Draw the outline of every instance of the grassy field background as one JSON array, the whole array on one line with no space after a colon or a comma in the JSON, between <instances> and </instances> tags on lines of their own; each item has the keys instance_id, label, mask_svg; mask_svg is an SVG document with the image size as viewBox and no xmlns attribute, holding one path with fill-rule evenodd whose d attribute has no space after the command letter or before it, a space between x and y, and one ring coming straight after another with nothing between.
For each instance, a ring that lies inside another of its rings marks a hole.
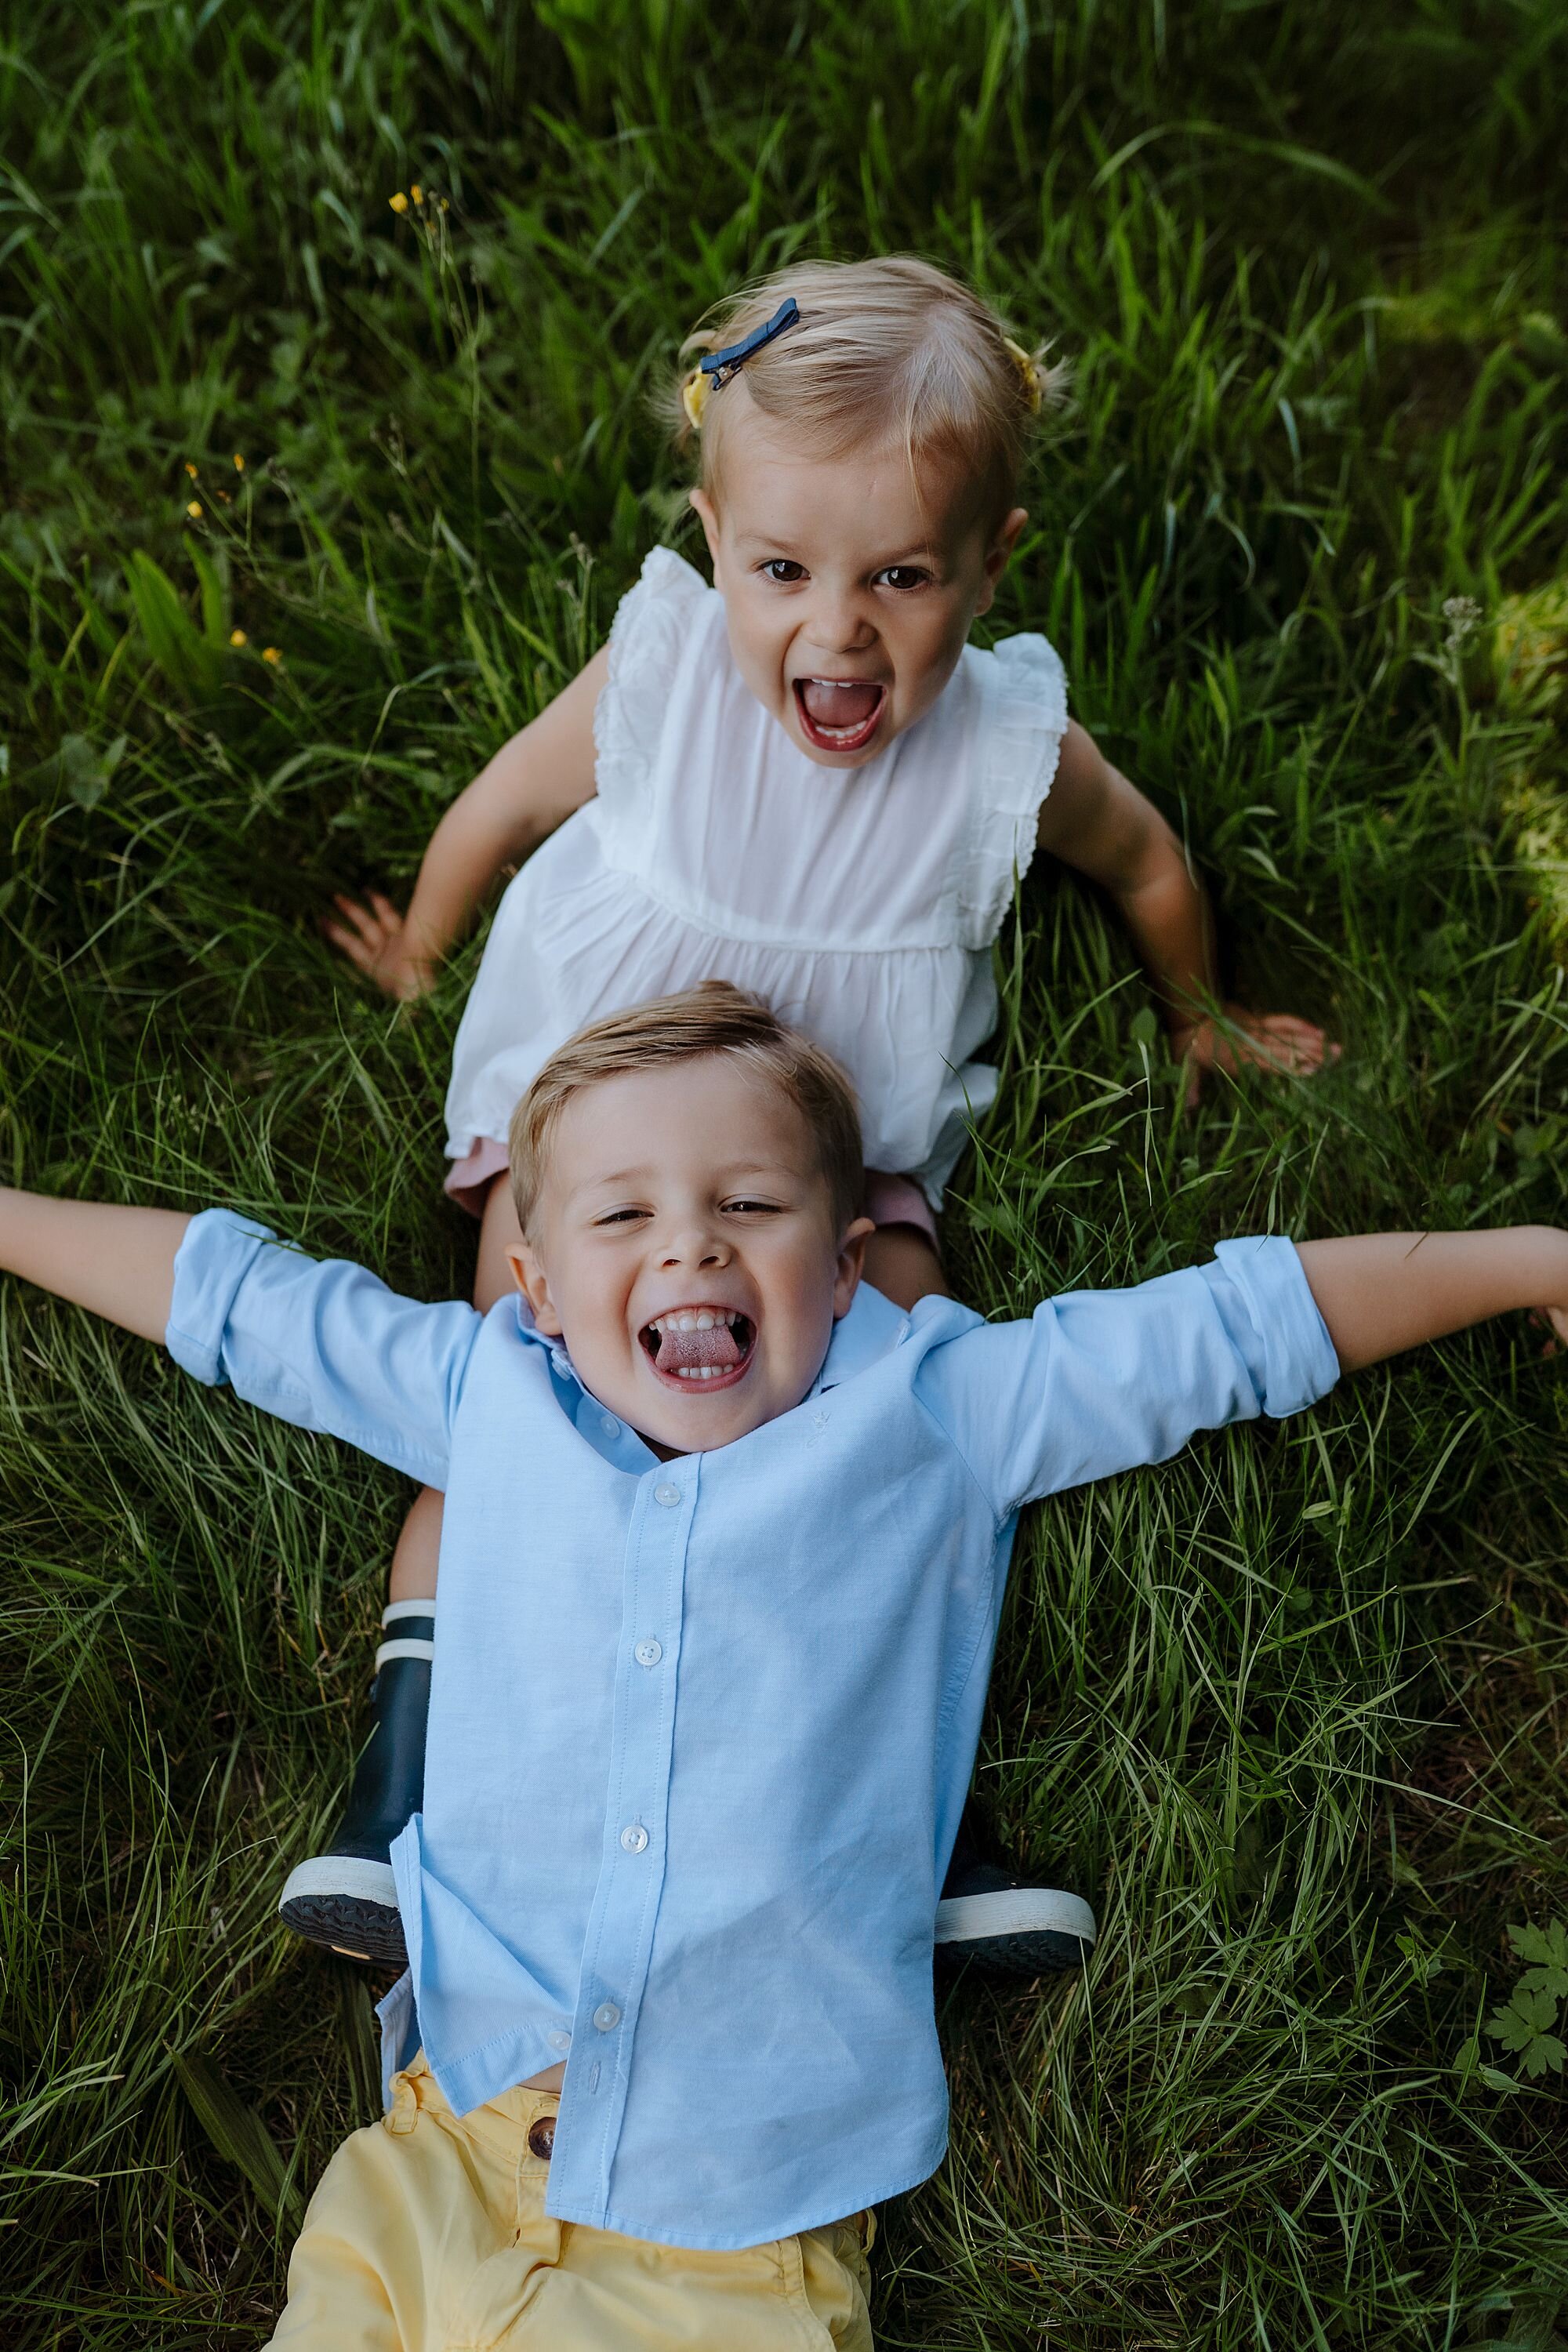
<instances>
[{"instance_id":1,"label":"grassy field background","mask_svg":"<svg viewBox=\"0 0 1568 2352\"><path fill-rule=\"evenodd\" d=\"M439 1197L440 1098L476 943L413 1015L355 986L315 930L333 887L406 887L440 808L594 647L650 543L697 544L645 395L694 315L743 274L800 252L916 248L956 268L1076 364L1076 399L1034 469L1031 526L992 625L1046 627L1065 652L1079 715L1183 824L1215 888L1237 989L1330 1023L1346 1055L1318 1085L1221 1084L1185 1118L1124 942L1079 887L1037 870L1005 942L1006 1091L957 1186L947 1236L966 1295L1006 1312L1048 1286L1152 1274L1232 1231L1560 1216L1568 1130L1564 750L1568 10L1560 0L896 1L700 8L683 0L108 0L15 12L0 54L0 1173L42 1189L244 1209L432 1297L468 1287L473 1232ZM1179 1464L1054 1503L1027 1531L1000 1658L981 1786L1014 1849L1096 1900L1104 1940L1083 1983L947 1998L954 2147L940 2177L886 2214L877 2317L888 2345L1005 2352L1568 2344L1568 2155L1563 2095L1568 1383L1521 1321L1357 1383L1299 1423L1207 1441ZM353 1747L385 1562L406 1496L393 1476L195 1388L157 1354L0 1285L2 2335L9 2347L212 2347L265 2340L300 2203L338 2137L375 2111L366 1982L283 1936L272 1917L279 1875L327 1824Z\"/></svg>"}]
</instances>

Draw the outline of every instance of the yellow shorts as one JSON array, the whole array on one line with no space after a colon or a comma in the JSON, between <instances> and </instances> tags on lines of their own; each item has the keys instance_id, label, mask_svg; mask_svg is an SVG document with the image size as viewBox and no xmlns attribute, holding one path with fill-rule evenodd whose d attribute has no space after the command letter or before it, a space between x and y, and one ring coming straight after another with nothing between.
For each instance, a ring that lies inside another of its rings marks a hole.
<instances>
[{"instance_id":1,"label":"yellow shorts","mask_svg":"<svg viewBox=\"0 0 1568 2352\"><path fill-rule=\"evenodd\" d=\"M550 2139L559 2102L556 2095L516 2089L461 2119L454 2116L421 2056L395 2078L393 2107L382 2121L354 2134L331 2159L311 2200L289 2264L288 2302L271 2342L292 2352L871 2352L867 2256L875 2225L870 2214L735 2252L686 2251L553 2220L544 2214Z\"/></svg>"}]
</instances>

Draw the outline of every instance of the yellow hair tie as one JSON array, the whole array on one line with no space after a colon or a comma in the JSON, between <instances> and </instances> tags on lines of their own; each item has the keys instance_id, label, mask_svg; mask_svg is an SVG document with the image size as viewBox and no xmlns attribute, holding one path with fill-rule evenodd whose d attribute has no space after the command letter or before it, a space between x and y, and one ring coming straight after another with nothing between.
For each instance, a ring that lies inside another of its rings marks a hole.
<instances>
[{"instance_id":1,"label":"yellow hair tie","mask_svg":"<svg viewBox=\"0 0 1568 2352\"><path fill-rule=\"evenodd\" d=\"M680 398L685 414L693 431L700 431L705 406L712 387L712 379L699 366L691 370L680 383Z\"/></svg>"},{"instance_id":2,"label":"yellow hair tie","mask_svg":"<svg viewBox=\"0 0 1568 2352\"><path fill-rule=\"evenodd\" d=\"M1046 385L1045 374L1036 360L1011 338L1003 337L1004 347L1017 370L1030 410L1037 415L1041 409Z\"/></svg>"}]
</instances>

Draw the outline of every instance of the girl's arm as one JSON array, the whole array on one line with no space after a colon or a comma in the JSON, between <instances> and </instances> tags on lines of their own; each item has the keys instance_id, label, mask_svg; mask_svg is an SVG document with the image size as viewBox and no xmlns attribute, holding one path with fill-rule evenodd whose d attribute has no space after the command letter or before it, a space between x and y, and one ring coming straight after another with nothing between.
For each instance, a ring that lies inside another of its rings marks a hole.
<instances>
[{"instance_id":1,"label":"girl's arm","mask_svg":"<svg viewBox=\"0 0 1568 2352\"><path fill-rule=\"evenodd\" d=\"M71 1302L161 1345L164 1341L172 1303L174 1259L191 1219L184 1213L54 1199L0 1187L0 1270L15 1273Z\"/></svg>"},{"instance_id":2,"label":"girl's arm","mask_svg":"<svg viewBox=\"0 0 1568 2352\"><path fill-rule=\"evenodd\" d=\"M1568 1234L1557 1228L1523 1226L1463 1234L1390 1234L1304 1242L1297 1245L1304 1273L1346 1373L1513 1309L1539 1308L1560 1339L1568 1339Z\"/></svg>"},{"instance_id":3,"label":"girl's arm","mask_svg":"<svg viewBox=\"0 0 1568 2352\"><path fill-rule=\"evenodd\" d=\"M1109 762L1084 729L1069 720L1052 788L1040 811L1037 844L1105 888L1115 900L1162 1003L1175 1054L1190 1063L1195 1086L1202 1068L1254 1061L1285 1070L1311 1071L1336 1051L1315 1024L1289 1014L1256 1015L1233 1003L1223 1006L1226 1034L1205 1009L1217 996L1212 920L1206 896L1191 871L1178 837L1152 804Z\"/></svg>"},{"instance_id":4,"label":"girl's arm","mask_svg":"<svg viewBox=\"0 0 1568 2352\"><path fill-rule=\"evenodd\" d=\"M506 744L444 814L429 842L406 913L402 916L380 892L372 892L365 906L340 894L334 901L344 919L324 921L325 935L360 969L394 997L413 998L429 988L437 967L503 866L519 861L595 793L594 711L609 667L606 646L537 718Z\"/></svg>"}]
</instances>

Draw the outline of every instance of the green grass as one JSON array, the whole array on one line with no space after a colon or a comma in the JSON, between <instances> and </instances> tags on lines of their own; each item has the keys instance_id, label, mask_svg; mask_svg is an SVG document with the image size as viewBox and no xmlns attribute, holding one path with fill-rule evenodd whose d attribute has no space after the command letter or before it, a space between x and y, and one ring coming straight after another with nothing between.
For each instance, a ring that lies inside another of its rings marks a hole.
<instances>
[{"instance_id":1,"label":"green grass","mask_svg":"<svg viewBox=\"0 0 1568 2352\"><path fill-rule=\"evenodd\" d=\"M1076 362L1077 396L1030 482L1034 520L994 625L1045 625L1067 654L1079 714L1184 827L1215 891L1237 987L1331 1024L1346 1059L1319 1085L1221 1084L1184 1118L1124 942L1076 885L1032 873L1004 950L1007 1087L954 1199L948 1241L967 1294L1006 1311L1049 1285L1153 1273L1232 1230L1558 1216L1568 1129L1563 624L1520 663L1510 614L1566 610L1563 0L910 0L698 9L685 0L109 1L16 12L0 58L0 383L8 493L1 530L0 1173L39 1188L247 1209L430 1296L468 1286L472 1231L439 1197L440 1097L476 943L414 1016L352 985L314 929L332 887L407 883L438 810L593 648L649 543L695 544L644 396L695 312L742 274L799 251L916 247L956 267ZM1521 1977L1505 1927L1568 1915L1565 1381L1521 1324L1357 1382L1300 1423L1207 1441L1181 1464L1055 1502L1025 1535L981 1783L1014 1847L1094 1895L1104 1940L1085 1982L1005 1999L963 1986L946 2002L954 2149L942 2175L885 2216L878 2323L887 2344L984 2351L1500 2346L1536 2352L1568 2342L1568 2169L1562 2083L1478 2032ZM406 1496L390 1475L199 1391L158 1357L8 1284L0 1289L4 1597L0 2307L8 2347L208 2347L265 2340L300 2196L375 2096L366 1989L275 1928L279 1875L326 1822L353 1749L384 1569ZM394 216L386 199L416 180L451 206Z\"/></svg>"}]
</instances>

